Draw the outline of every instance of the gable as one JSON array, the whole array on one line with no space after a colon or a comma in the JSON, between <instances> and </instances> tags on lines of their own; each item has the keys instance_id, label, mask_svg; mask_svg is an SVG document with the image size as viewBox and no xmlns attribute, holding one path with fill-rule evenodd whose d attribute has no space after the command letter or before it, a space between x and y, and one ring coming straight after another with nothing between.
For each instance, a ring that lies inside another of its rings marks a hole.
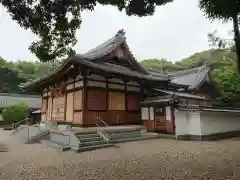
<instances>
[{"instance_id":1,"label":"gable","mask_svg":"<svg viewBox=\"0 0 240 180\"><path fill-rule=\"evenodd\" d=\"M135 59L130 52L130 51L124 44L126 43L122 43L117 49L112 52L107 56L98 61L98 62L111 64L128 68L128 69L139 72L145 74L146 74L146 72L143 68Z\"/></svg>"},{"instance_id":2,"label":"gable","mask_svg":"<svg viewBox=\"0 0 240 180\"><path fill-rule=\"evenodd\" d=\"M100 62L114 64L114 65L123 66L130 69L134 70L135 69L127 53L123 48L123 47L119 46L121 47L119 47L114 51L106 57L101 60L100 61Z\"/></svg>"}]
</instances>

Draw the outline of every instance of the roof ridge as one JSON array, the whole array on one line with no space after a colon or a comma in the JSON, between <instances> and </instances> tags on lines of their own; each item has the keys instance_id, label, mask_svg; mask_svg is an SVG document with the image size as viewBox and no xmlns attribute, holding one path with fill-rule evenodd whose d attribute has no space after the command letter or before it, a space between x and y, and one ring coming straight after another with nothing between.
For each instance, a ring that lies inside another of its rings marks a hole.
<instances>
[{"instance_id":1,"label":"roof ridge","mask_svg":"<svg viewBox=\"0 0 240 180\"><path fill-rule=\"evenodd\" d=\"M198 79L198 81L194 83L196 84L192 86L189 87L192 88L196 88L202 81L206 76L208 74L209 68L208 66L201 66L198 72L196 79Z\"/></svg>"},{"instance_id":2,"label":"roof ridge","mask_svg":"<svg viewBox=\"0 0 240 180\"><path fill-rule=\"evenodd\" d=\"M203 65L201 66L189 69L181 70L183 71L178 71L173 73L169 73L170 77L171 76L185 75L191 73L198 71L197 72L201 71L201 69L206 67L206 65Z\"/></svg>"}]
</instances>

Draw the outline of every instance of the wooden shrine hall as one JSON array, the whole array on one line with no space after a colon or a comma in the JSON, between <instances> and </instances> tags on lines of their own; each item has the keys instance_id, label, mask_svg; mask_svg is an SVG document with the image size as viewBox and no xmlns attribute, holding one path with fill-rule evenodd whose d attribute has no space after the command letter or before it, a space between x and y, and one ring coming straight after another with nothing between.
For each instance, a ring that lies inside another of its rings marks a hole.
<instances>
[{"instance_id":1,"label":"wooden shrine hall","mask_svg":"<svg viewBox=\"0 0 240 180\"><path fill-rule=\"evenodd\" d=\"M145 98L148 92L151 92L151 89L157 87L175 87L174 83L171 83L169 77L162 75L154 75L140 65L133 56L126 42L125 31L119 30L116 35L105 42L84 54L71 54L56 70L49 74L32 82L25 83L23 87L26 91L34 91L42 94L41 120L55 120L59 123L83 126L95 126L99 121L99 117L109 125L122 125L141 124L141 115L140 104Z\"/></svg>"}]
</instances>

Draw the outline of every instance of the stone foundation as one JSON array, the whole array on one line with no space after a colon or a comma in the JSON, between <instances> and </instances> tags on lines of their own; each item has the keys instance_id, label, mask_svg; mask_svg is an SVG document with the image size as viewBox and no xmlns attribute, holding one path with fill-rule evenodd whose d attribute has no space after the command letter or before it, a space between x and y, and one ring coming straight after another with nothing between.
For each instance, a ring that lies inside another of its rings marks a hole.
<instances>
[{"instance_id":1,"label":"stone foundation","mask_svg":"<svg viewBox=\"0 0 240 180\"><path fill-rule=\"evenodd\" d=\"M201 140L205 141L218 140L228 138L236 137L240 137L240 131L230 131L232 132L227 132L214 134L206 135L192 135L188 134L184 135L179 135L175 138L177 139L182 140L192 140L203 141Z\"/></svg>"}]
</instances>

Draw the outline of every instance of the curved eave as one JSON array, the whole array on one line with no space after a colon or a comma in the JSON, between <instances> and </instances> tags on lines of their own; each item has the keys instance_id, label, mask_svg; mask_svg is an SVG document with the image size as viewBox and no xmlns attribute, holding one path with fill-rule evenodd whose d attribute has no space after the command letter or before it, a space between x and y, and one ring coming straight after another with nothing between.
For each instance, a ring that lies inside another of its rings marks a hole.
<instances>
[{"instance_id":1,"label":"curved eave","mask_svg":"<svg viewBox=\"0 0 240 180\"><path fill-rule=\"evenodd\" d=\"M209 67L205 67L205 69L204 69L199 73L198 77L195 82L195 83L190 86L189 86L188 90L193 90L197 89L205 82L206 78L206 76L207 76L210 69Z\"/></svg>"},{"instance_id":2,"label":"curved eave","mask_svg":"<svg viewBox=\"0 0 240 180\"><path fill-rule=\"evenodd\" d=\"M81 56L76 56L71 60L75 63L79 63L84 65L90 68L92 68L96 69L115 74L122 75L126 76L140 79L145 80L154 81L158 81L169 82L169 79L165 78L156 77L148 75L137 73L139 72L132 72L132 74L127 73L123 71L117 71L113 69L109 68L107 68L103 65L91 62L91 61L84 60Z\"/></svg>"}]
</instances>

